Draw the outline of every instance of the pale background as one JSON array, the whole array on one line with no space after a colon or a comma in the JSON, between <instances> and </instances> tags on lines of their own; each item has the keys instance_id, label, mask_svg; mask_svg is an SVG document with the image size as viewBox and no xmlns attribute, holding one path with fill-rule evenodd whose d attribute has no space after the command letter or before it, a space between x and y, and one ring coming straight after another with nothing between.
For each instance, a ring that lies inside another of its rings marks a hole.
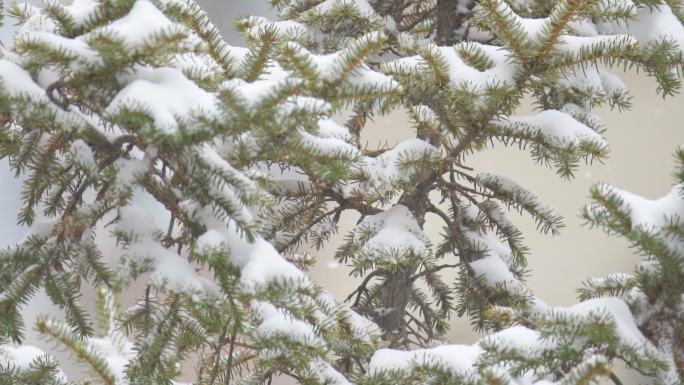
<instances>
[{"instance_id":1,"label":"pale background","mask_svg":"<svg viewBox=\"0 0 684 385\"><path fill-rule=\"evenodd\" d=\"M681 126L684 118L684 99L680 96L664 99L656 95L654 82L641 75L630 73L622 75L633 97L634 109L621 113L604 110L597 111L607 124L608 130L605 135L611 147L610 157L605 163L581 167L573 181L564 181L557 177L553 170L535 164L526 152L500 146L472 156L466 163L480 171L494 172L511 178L529 189L564 216L566 227L560 236L554 237L538 235L533 221L529 217L515 215L512 220L521 227L531 250L529 263L532 273L527 284L549 305L566 306L576 302L576 290L584 279L617 271L630 272L639 260L622 239L606 237L602 231L584 226L578 210L586 203L590 186L598 182L607 182L651 199L665 195L672 188L673 153L677 146L684 143L684 131ZM266 0L198 0L232 44L240 44L240 38L232 29L234 18L249 14L270 15ZM13 244L22 238L25 230L17 227L14 220L19 201L20 186L8 172L6 165L3 161L0 166L0 245ZM319 262L312 271L313 278L343 299L353 288L354 281L348 278L345 267L336 264L332 258L339 239L317 253ZM372 127L367 130L364 139L372 144L387 141L391 144L412 135L405 116L398 112L386 117L378 117ZM470 331L467 320L455 319L449 337L449 343L473 343L479 338ZM38 312L49 311L45 303L33 303L27 311L27 321ZM429 220L427 228L428 235L436 239L440 230L438 222ZM637 385L638 378L628 373L620 373L625 385ZM52 345L35 339L35 335L30 332L28 341L48 350ZM340 238L353 226L355 218L346 218ZM7 42L8 28L1 28L0 35ZM520 115L530 111L520 110Z\"/></svg>"}]
</instances>

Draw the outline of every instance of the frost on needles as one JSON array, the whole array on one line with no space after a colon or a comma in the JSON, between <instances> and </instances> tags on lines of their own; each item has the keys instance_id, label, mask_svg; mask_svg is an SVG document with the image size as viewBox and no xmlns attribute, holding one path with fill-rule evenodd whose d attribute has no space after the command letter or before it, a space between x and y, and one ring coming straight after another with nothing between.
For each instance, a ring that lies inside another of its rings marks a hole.
<instances>
[{"instance_id":1,"label":"frost on needles","mask_svg":"<svg viewBox=\"0 0 684 385\"><path fill-rule=\"evenodd\" d=\"M653 202L607 185L596 186L584 214L588 223L627 238L645 258L631 275L619 273L586 281L577 304L566 308L548 306L525 285L527 247L505 210L514 209L532 216L543 234L562 231L562 219L529 190L504 176L480 173L467 165L468 155L498 142L525 150L542 165L554 168L561 178L571 178L579 163L604 159L608 151L603 122L592 110L601 105L622 109L630 107L629 91L611 69L624 67L642 71L658 80L658 91L667 96L679 90L684 42L684 7L676 1L645 1L271 0L279 20L251 16L235 23L247 39L247 48L229 46L193 0L46 0L40 5L8 3L5 16L19 24L8 49L0 46L0 153L23 184L18 223L30 227L23 241L0 252L0 384L66 384L70 381L56 360L24 342L24 328L31 327L66 349L89 370L79 384L262 384L286 375L303 384L587 384L604 377L620 384L612 369L618 360L661 385L678 385L684 378L684 233L679 215L683 212L684 152L677 152L676 185L670 195ZM336 255L360 281L345 302L337 300L305 273L316 257L296 252L302 242L323 248L337 232L341 215L361 216ZM408 112L416 136L392 147L366 148L360 139L367 122L397 108ZM474 346L454 345L444 340L451 317L466 316L487 336ZM60 317L42 317L26 326L21 311L35 295L45 295L63 311ZM439 218L444 227L439 241L433 244L423 231L427 214ZM533 98L538 112L524 117L515 113L524 95ZM98 296L94 310L80 299L83 291L94 289ZM133 294L138 300L130 308L119 307L116 297ZM453 283L441 278L448 271L459 278Z\"/></svg>"}]
</instances>

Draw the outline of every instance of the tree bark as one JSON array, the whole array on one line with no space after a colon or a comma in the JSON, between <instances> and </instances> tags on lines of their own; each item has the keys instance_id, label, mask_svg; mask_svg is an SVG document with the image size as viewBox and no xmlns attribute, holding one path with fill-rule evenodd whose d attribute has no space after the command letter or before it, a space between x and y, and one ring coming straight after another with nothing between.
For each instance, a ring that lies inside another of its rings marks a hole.
<instances>
[{"instance_id":1,"label":"tree bark","mask_svg":"<svg viewBox=\"0 0 684 385\"><path fill-rule=\"evenodd\" d=\"M472 9L473 2L469 0L437 0L436 19L434 29L434 40L436 44L446 46L452 45L457 43L463 39L464 31L459 31L470 12L465 10Z\"/></svg>"}]
</instances>

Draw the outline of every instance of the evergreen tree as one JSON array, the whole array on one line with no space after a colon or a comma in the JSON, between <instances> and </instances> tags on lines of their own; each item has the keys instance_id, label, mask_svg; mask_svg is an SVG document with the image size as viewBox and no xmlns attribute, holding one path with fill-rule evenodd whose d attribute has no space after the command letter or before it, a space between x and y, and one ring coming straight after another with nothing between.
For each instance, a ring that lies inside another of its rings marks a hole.
<instances>
[{"instance_id":1,"label":"evergreen tree","mask_svg":"<svg viewBox=\"0 0 684 385\"><path fill-rule=\"evenodd\" d=\"M533 158L569 179L580 163L604 159L608 151L602 120L591 110L604 104L621 110L630 106L626 86L608 70L617 66L641 70L657 79L661 95L675 94L681 83L684 7L675 1L271 0L280 20L251 17L238 21L249 47L229 47L193 0L45 0L40 6L12 3L7 13L20 23L10 48L0 51L0 154L24 184L18 222L31 228L23 242L0 253L0 380L9 383L68 383L55 361L23 343L21 309L40 289L64 312L64 320L40 318L35 326L42 334L67 348L91 372L84 384L169 384L194 367L193 384L262 384L284 374L303 384L587 384L604 377L620 382L611 369L618 359L660 384L675 385L684 380L683 269L680 184L666 197L654 203L609 186L596 186L584 215L591 224L628 238L647 259L632 276L620 274L587 281L577 304L568 308L548 307L524 285L527 250L515 225L505 215L505 207L530 214L542 233L559 233L563 220L531 192L503 176L477 172L466 164L469 155L497 142L529 150ZM362 282L342 304L305 275L315 258L296 252L302 241L322 248L337 231L341 215L352 211L361 217L337 255ZM360 137L368 121L397 108L407 111L416 136L393 147L364 148ZM471 317L476 328L490 333L475 346L439 345L455 315ZM427 213L436 215L445 225L440 243L432 245L423 230ZM115 297L130 290L134 281L146 284L134 307L119 310ZM79 298L88 287L98 289L98 312L93 318ZM531 116L514 115L524 96L532 96L538 112ZM678 183L684 183L684 151L679 151ZM440 277L449 269L459 276L453 285Z\"/></svg>"}]
</instances>

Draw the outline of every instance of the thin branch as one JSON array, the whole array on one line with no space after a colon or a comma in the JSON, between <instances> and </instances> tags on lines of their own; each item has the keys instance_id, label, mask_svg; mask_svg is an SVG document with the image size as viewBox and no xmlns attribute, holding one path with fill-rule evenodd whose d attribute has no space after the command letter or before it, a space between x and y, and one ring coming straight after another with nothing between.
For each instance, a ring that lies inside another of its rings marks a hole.
<instances>
[{"instance_id":1,"label":"thin branch","mask_svg":"<svg viewBox=\"0 0 684 385\"><path fill-rule=\"evenodd\" d=\"M229 345L230 344L228 355L228 360L226 365L227 369L224 379L224 385L229 385L231 380L232 374L232 365L233 359L234 349L236 345L236 340L237 334L234 330L231 334Z\"/></svg>"},{"instance_id":2,"label":"thin branch","mask_svg":"<svg viewBox=\"0 0 684 385\"><path fill-rule=\"evenodd\" d=\"M283 245L278 247L278 251L282 253L283 252L293 245L297 244L302 237L308 232L310 231L313 226L319 223L326 218L331 215L336 214L343 209L340 205L334 209L330 210L317 218L308 224L303 228L286 243Z\"/></svg>"},{"instance_id":3,"label":"thin branch","mask_svg":"<svg viewBox=\"0 0 684 385\"><path fill-rule=\"evenodd\" d=\"M609 376L609 377L613 382L616 385L623 385L622 381L617 376L614 372L611 372Z\"/></svg>"}]
</instances>

